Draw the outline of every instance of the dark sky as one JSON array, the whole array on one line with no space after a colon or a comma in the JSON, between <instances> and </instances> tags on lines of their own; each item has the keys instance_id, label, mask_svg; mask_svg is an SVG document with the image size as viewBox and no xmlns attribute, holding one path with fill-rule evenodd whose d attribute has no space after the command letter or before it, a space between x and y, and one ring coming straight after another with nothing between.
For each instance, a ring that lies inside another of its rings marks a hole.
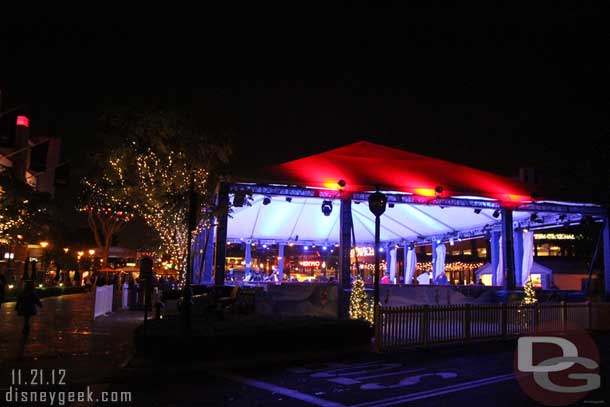
<instances>
[{"instance_id":1,"label":"dark sky","mask_svg":"<svg viewBox=\"0 0 610 407\"><path fill-rule=\"evenodd\" d=\"M609 121L609 22L607 10L591 6L566 7L537 3L524 9L392 8L345 7L333 9L240 9L237 3L229 10L139 10L134 14L121 10L81 10L86 17L30 16L27 24L3 18L0 38L3 52L0 84L9 105L28 103L34 131L63 138L66 156L78 167L86 165L88 154L101 144L95 138L95 117L109 106L151 103L194 111L213 129L230 129L235 132L236 167L245 168L283 161L363 139L507 174L515 173L519 165L536 165L568 179L570 185L579 185L579 176L587 188L608 187L608 178L598 174L607 167Z\"/></svg>"}]
</instances>

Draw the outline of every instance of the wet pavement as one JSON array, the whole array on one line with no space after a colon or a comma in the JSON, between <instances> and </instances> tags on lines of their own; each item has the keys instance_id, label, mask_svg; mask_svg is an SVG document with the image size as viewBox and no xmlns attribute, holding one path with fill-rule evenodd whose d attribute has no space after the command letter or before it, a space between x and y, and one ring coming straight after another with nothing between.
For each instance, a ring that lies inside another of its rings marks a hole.
<instances>
[{"instance_id":1,"label":"wet pavement","mask_svg":"<svg viewBox=\"0 0 610 407\"><path fill-rule=\"evenodd\" d=\"M22 335L23 318L16 315L15 303L3 303L0 313L0 390L5 389L14 380L11 376L13 370L28 371L32 369L41 369L49 374L58 373L58 369L65 370L65 381L72 384L82 383L93 384L100 382L126 363L133 351L133 332L143 317L142 312L120 311L92 320L93 295L89 292L42 299L43 306L31 320L31 329L27 338Z\"/></svg>"},{"instance_id":2,"label":"wet pavement","mask_svg":"<svg viewBox=\"0 0 610 407\"><path fill-rule=\"evenodd\" d=\"M270 407L291 406L353 407L490 405L507 406L535 406L542 405L526 395L515 377L513 364L516 341L413 350L397 353L379 354L367 352L341 356L334 355L288 363L271 361L240 368L192 363L176 365L157 363L132 357L133 331L143 318L142 312L122 311L91 321L91 294L76 294L43 300L44 307L34 319L30 336L24 341L21 334L22 320L15 314L14 303L4 304L0 313L0 395L5 396L8 388L15 387L16 373L21 372L21 381L28 382L30 390L70 390L79 391L89 385L97 395L104 391L129 394L130 402L106 404L126 406L201 406ZM600 355L601 388L589 394L575 405L607 405L610 401L610 334L594 336ZM256 357L257 349L274 345L269 343L244 343ZM38 382L43 374L47 383L32 385L35 375ZM59 378L66 384L54 385L48 383ZM8 405L32 405L36 404L10 403ZM68 405L93 405L85 403L73 403Z\"/></svg>"}]
</instances>

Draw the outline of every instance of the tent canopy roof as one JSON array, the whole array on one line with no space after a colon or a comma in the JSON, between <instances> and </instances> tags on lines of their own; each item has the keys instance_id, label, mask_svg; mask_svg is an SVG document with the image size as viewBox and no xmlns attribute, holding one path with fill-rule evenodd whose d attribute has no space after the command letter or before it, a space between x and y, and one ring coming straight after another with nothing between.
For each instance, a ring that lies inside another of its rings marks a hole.
<instances>
[{"instance_id":1,"label":"tent canopy roof","mask_svg":"<svg viewBox=\"0 0 610 407\"><path fill-rule=\"evenodd\" d=\"M377 184L383 190L427 196L434 196L436 186L443 187L442 196L476 196L508 202L522 202L531 201L531 191L527 191L524 185L508 178L462 165L364 141L360 141L348 145L310 156L265 168L263 175L264 181L270 184L279 184L294 185L317 188L336 189L339 180L346 181L345 192L364 192L374 190Z\"/></svg>"},{"instance_id":2,"label":"tent canopy roof","mask_svg":"<svg viewBox=\"0 0 610 407\"><path fill-rule=\"evenodd\" d=\"M374 217L369 210L366 195L378 186L390 196L399 195L403 198L389 206L381 218L381 240L385 242L415 242L422 244L429 241L479 237L500 227L501 218L499 208L504 207L513 208L513 221L521 227L535 228L550 227L578 221L585 212L600 218L602 209L596 205L546 201L532 202L531 195L522 184L508 178L457 164L367 142L361 141L340 148L266 168L264 173L254 179L237 181L233 186L240 186L239 191L252 191L252 200L245 205L235 205L228 220L227 240L238 242L256 239L269 242L334 243L339 241L339 209L343 195L338 193L338 180L346 181L344 191L351 195L355 239L359 243L370 243L374 241ZM334 209L326 216L320 211L323 201L332 202ZM228 198L235 203L235 188ZM442 186L442 193L437 197L436 188ZM433 199L438 204L429 204Z\"/></svg>"}]
</instances>

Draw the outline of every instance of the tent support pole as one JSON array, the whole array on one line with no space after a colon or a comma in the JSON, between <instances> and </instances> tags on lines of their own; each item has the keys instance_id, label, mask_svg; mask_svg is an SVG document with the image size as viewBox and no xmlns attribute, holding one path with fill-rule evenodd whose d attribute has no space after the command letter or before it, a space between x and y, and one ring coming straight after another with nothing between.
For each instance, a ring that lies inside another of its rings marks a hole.
<instances>
[{"instance_id":1,"label":"tent support pole","mask_svg":"<svg viewBox=\"0 0 610 407\"><path fill-rule=\"evenodd\" d=\"M340 207L340 239L339 268L338 273L339 283L338 288L339 318L347 317L347 297L351 284L350 250L351 248L351 199L342 199Z\"/></svg>"},{"instance_id":2,"label":"tent support pole","mask_svg":"<svg viewBox=\"0 0 610 407\"><path fill-rule=\"evenodd\" d=\"M217 198L217 205L221 210L221 214L219 215L216 235L215 268L214 281L216 286L224 286L225 280L226 245L227 237L228 216L229 200L229 188L227 183L222 182L219 187Z\"/></svg>"},{"instance_id":3,"label":"tent support pole","mask_svg":"<svg viewBox=\"0 0 610 407\"><path fill-rule=\"evenodd\" d=\"M504 290L514 290L516 286L515 275L514 259L513 236L513 217L512 210L504 207L501 211L502 225L502 242L504 274Z\"/></svg>"}]
</instances>

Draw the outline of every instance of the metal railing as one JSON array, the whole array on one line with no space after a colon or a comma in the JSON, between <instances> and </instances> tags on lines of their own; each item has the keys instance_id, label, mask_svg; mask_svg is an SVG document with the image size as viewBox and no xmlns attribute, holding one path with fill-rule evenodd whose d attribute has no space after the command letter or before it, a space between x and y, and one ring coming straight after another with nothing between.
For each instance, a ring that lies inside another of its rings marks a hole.
<instances>
[{"instance_id":1,"label":"metal railing","mask_svg":"<svg viewBox=\"0 0 610 407\"><path fill-rule=\"evenodd\" d=\"M588 330L603 330L610 329L610 303L562 303L553 304L534 304L530 305L510 304L475 304L392 307L379 306L375 329L376 347L381 351L443 343L461 343L489 339L504 339L520 335L542 332L562 332L575 329Z\"/></svg>"}]
</instances>

